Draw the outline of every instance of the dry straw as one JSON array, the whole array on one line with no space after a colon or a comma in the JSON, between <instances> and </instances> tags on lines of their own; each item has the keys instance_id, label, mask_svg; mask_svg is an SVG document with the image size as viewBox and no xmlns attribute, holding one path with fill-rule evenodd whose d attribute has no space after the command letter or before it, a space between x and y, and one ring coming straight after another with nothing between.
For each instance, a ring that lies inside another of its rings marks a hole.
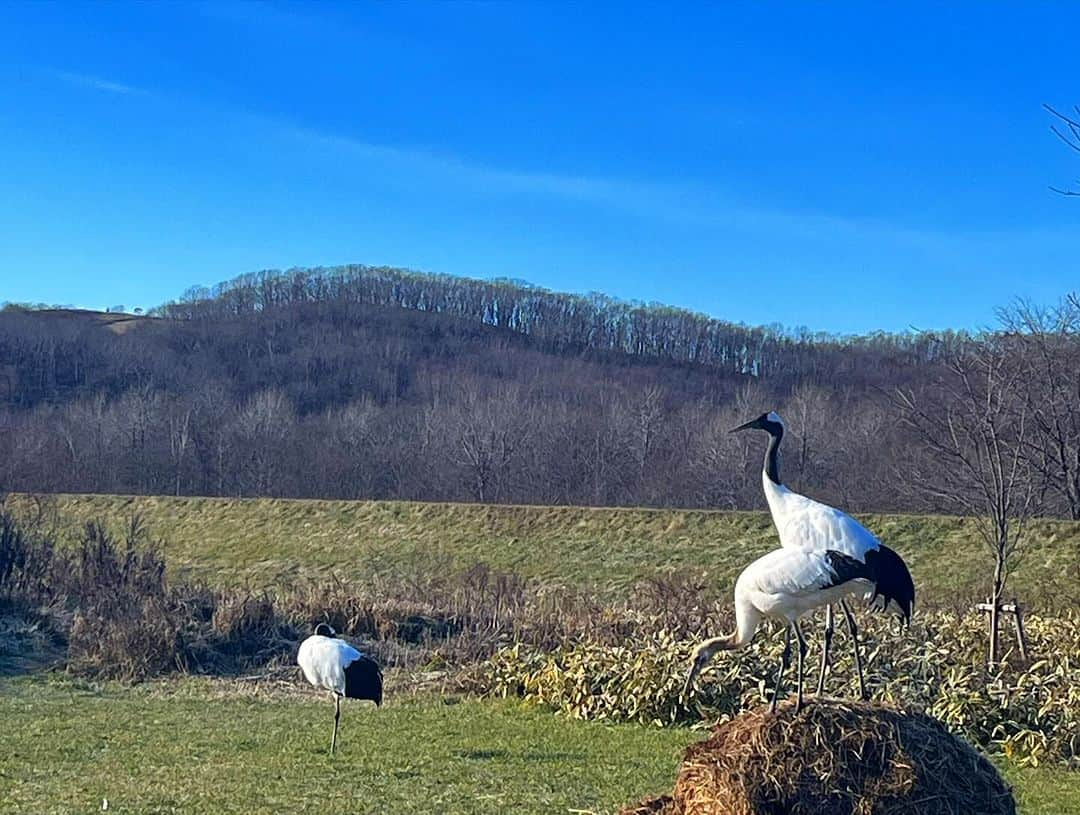
<instances>
[{"instance_id":1,"label":"dry straw","mask_svg":"<svg viewBox=\"0 0 1080 815\"><path fill-rule=\"evenodd\" d=\"M718 726L709 739L688 747L673 792L623 810L623 815L955 815L974 813L985 815L1016 815L1015 803L1009 790L993 766L966 742L950 734L939 722L925 715L878 704L827 699L814 701L796 715L791 700L772 715L763 706Z\"/></svg>"}]
</instances>

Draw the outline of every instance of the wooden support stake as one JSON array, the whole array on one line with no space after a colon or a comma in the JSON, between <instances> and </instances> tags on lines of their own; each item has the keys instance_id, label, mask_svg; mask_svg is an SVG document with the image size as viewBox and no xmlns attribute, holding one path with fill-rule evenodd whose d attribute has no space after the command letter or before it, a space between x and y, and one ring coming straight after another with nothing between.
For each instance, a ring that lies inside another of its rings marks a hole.
<instances>
[{"instance_id":1,"label":"wooden support stake","mask_svg":"<svg viewBox=\"0 0 1080 815\"><path fill-rule=\"evenodd\" d=\"M1020 606L1014 597L1013 604L1014 620L1021 656L1024 660L1028 659L1027 645L1026 636L1024 631L1022 613Z\"/></svg>"},{"instance_id":2,"label":"wooden support stake","mask_svg":"<svg viewBox=\"0 0 1080 815\"><path fill-rule=\"evenodd\" d=\"M995 606L988 597L986 601L975 605L976 611L989 614L988 627L988 632L991 642L991 663L996 659L995 626L996 618L1002 613L1013 615L1014 625L1020 654L1023 660L1028 660L1028 645L1023 625L1022 609L1018 601L1014 597L1011 603L1004 603L997 605L995 614Z\"/></svg>"}]
</instances>

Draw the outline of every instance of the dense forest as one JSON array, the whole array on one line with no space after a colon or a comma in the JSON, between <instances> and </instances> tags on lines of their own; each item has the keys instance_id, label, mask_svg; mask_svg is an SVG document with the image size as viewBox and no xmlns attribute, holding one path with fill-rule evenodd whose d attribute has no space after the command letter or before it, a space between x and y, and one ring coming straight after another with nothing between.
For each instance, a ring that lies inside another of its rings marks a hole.
<instances>
[{"instance_id":1,"label":"dense forest","mask_svg":"<svg viewBox=\"0 0 1080 815\"><path fill-rule=\"evenodd\" d=\"M765 410L778 409L788 422L782 473L792 487L857 510L951 510L955 502L926 485L947 479L949 463L916 415L921 406L963 400L957 364L992 360L1017 373L1006 396L989 390L1003 380L984 375L985 396L1002 404L1002 437L1022 453L1024 482L1037 513L1080 517L1080 451L1077 437L1078 305L1075 297L1045 311L1017 304L1001 312L999 329L986 335L908 333L846 338L731 323L664 306L550 292L516 281L481 281L385 268L352 266L250 274L136 316L8 305L0 314L0 490L358 498L745 508L761 505L759 471L764 440L727 430Z\"/></svg>"}]
</instances>

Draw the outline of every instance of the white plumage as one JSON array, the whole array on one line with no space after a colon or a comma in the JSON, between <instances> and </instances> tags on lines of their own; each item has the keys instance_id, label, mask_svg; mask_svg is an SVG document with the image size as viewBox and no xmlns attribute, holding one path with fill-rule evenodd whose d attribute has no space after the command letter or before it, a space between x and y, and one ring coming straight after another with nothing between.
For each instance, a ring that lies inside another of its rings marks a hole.
<instances>
[{"instance_id":1,"label":"white plumage","mask_svg":"<svg viewBox=\"0 0 1080 815\"><path fill-rule=\"evenodd\" d=\"M313 635L304 640L299 647L297 660L306 679L314 686L332 692L335 702L334 727L330 752L335 753L340 717L340 701L345 697L371 700L380 706L382 699L382 675L378 664L348 643L336 637L334 630L324 623L317 626Z\"/></svg>"},{"instance_id":2,"label":"white plumage","mask_svg":"<svg viewBox=\"0 0 1080 815\"><path fill-rule=\"evenodd\" d=\"M766 498L783 547L810 550L838 550L864 561L866 552L880 548L880 541L854 518L839 510L794 492L781 484L774 484L763 471L763 482Z\"/></svg>"},{"instance_id":3,"label":"white plumage","mask_svg":"<svg viewBox=\"0 0 1080 815\"><path fill-rule=\"evenodd\" d=\"M341 696L345 696L345 668L362 656L359 651L344 641L333 637L316 634L303 641L299 649L297 661L309 683L316 687L331 691Z\"/></svg>"},{"instance_id":4,"label":"white plumage","mask_svg":"<svg viewBox=\"0 0 1080 815\"><path fill-rule=\"evenodd\" d=\"M826 553L805 550L777 549L753 561L740 575L735 586L736 633L740 645L747 644L763 618L773 618L792 623L807 613L833 600L838 599L851 590L850 585L831 564Z\"/></svg>"},{"instance_id":5,"label":"white plumage","mask_svg":"<svg viewBox=\"0 0 1080 815\"><path fill-rule=\"evenodd\" d=\"M691 669L684 688L684 694L688 694L697 675L718 651L739 649L748 645L765 619L780 620L788 626L784 650L770 706L775 709L783 674L789 664L791 632L795 633L798 643L797 711L802 705L803 658L806 651L806 644L798 623L799 618L816 608L839 599L851 592L851 577L847 576L842 563L838 566L833 557L824 552L790 548L771 551L754 561L742 571L735 584L734 601L736 628L735 633L706 640L694 650Z\"/></svg>"},{"instance_id":6,"label":"white plumage","mask_svg":"<svg viewBox=\"0 0 1080 815\"><path fill-rule=\"evenodd\" d=\"M865 576L847 582L848 591L838 597L852 637L860 695L866 698L857 639L857 626L844 597L852 594L872 601L880 595L883 601L882 606L909 620L914 605L914 586L906 565L896 553L886 547L858 521L842 511L794 492L782 484L779 475L778 453L784 430L783 421L774 411L742 425L734 430L759 429L768 432L771 437L762 472L763 489L783 548L789 550L837 553L864 567ZM825 640L817 690L822 692L833 632L833 615L830 601L826 614Z\"/></svg>"}]
</instances>

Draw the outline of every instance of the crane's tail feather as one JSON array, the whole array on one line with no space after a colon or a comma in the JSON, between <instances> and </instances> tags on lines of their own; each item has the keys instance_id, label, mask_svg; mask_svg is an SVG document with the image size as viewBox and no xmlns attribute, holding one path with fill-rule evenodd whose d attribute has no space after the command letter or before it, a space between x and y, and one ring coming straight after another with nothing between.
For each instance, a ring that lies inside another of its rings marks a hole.
<instances>
[{"instance_id":1,"label":"crane's tail feather","mask_svg":"<svg viewBox=\"0 0 1080 815\"><path fill-rule=\"evenodd\" d=\"M882 598L881 609L895 611L908 624L914 609L915 593L913 580L903 559L894 551L881 544L878 549L867 551L864 563L849 555L833 550L825 551L833 577L832 585L839 585L854 580L866 580L873 586L868 595L868 603L873 607L877 599Z\"/></svg>"},{"instance_id":2,"label":"crane's tail feather","mask_svg":"<svg viewBox=\"0 0 1080 815\"><path fill-rule=\"evenodd\" d=\"M376 705L381 705L383 692L383 681L381 669L375 661L366 655L362 655L347 665L344 670L345 680L345 697L375 701Z\"/></svg>"},{"instance_id":3,"label":"crane's tail feather","mask_svg":"<svg viewBox=\"0 0 1080 815\"><path fill-rule=\"evenodd\" d=\"M880 545L879 549L866 552L866 565L875 588L869 602L873 603L880 596L883 601L883 608L887 609L893 605L905 622L909 623L914 610L915 596L914 582L905 562L895 551L884 545Z\"/></svg>"}]
</instances>

